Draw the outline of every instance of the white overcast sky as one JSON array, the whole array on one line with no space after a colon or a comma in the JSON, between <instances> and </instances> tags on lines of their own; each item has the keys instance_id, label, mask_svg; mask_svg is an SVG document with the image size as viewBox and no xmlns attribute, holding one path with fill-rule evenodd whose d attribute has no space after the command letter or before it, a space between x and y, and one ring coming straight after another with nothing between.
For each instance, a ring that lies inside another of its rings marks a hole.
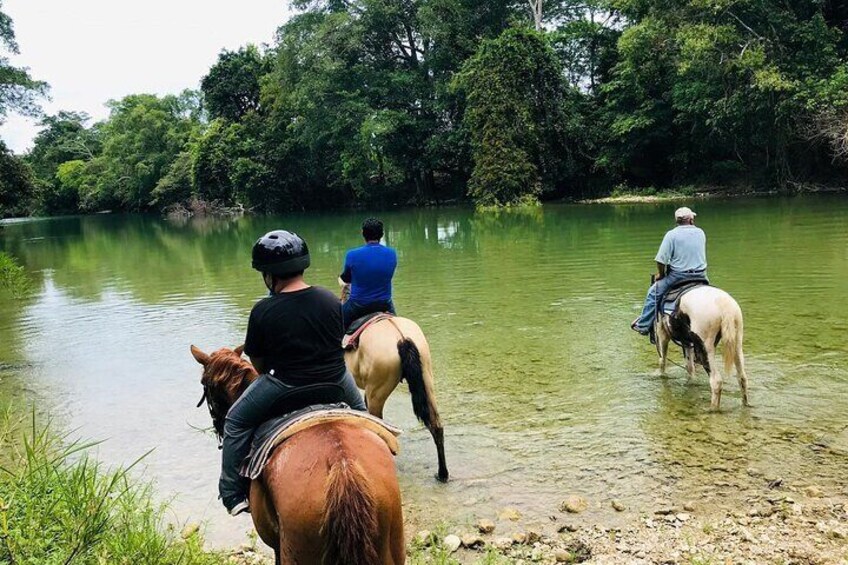
<instances>
[{"instance_id":1,"label":"white overcast sky","mask_svg":"<svg viewBox=\"0 0 848 565\"><path fill-rule=\"evenodd\" d=\"M103 103L134 93L176 94L186 88L198 88L200 79L215 61L222 48L234 49L247 43L272 43L276 29L289 17L288 1L282 0L2 0L2 10L12 18L21 54L12 58L14 65L30 67L32 77L49 82L51 100L43 103L44 112L51 114L61 110L85 111L97 120L109 115ZM12 114L0 129L0 135L12 150L19 153L29 148L38 127L31 121Z\"/></svg>"}]
</instances>

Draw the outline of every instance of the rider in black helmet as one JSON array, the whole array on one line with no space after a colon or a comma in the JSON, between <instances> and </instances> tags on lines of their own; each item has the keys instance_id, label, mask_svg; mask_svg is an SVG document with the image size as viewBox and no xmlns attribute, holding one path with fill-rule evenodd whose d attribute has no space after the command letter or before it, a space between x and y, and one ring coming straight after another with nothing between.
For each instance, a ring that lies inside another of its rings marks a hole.
<instances>
[{"instance_id":1,"label":"rider in black helmet","mask_svg":"<svg viewBox=\"0 0 848 565\"><path fill-rule=\"evenodd\" d=\"M267 233L253 246L252 267L261 272L270 296L259 301L250 313L244 350L260 375L232 406L226 417L224 428L222 467L219 490L222 501L232 516L248 510L247 498L249 481L238 474L240 463L248 455L255 428L275 415L272 409L277 402L299 386L323 383L339 384L344 388L347 403L354 409L366 411L362 397L345 365L340 343L343 336L341 306L336 296L327 289L308 285L302 275L311 263L307 243L295 233L279 230Z\"/></svg>"}]
</instances>

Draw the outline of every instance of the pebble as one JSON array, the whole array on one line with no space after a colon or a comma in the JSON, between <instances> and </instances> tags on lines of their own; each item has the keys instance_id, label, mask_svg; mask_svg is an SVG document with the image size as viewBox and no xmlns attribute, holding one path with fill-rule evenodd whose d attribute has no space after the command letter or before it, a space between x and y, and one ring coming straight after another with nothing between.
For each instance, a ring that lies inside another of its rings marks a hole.
<instances>
[{"instance_id":1,"label":"pebble","mask_svg":"<svg viewBox=\"0 0 848 565\"><path fill-rule=\"evenodd\" d=\"M477 522L476 526L479 532L485 534L489 534L495 530L495 524L491 520L485 519L481 519Z\"/></svg>"},{"instance_id":2,"label":"pebble","mask_svg":"<svg viewBox=\"0 0 848 565\"><path fill-rule=\"evenodd\" d=\"M503 509L498 515L499 519L504 520L517 521L521 519L522 515L517 509L508 507Z\"/></svg>"},{"instance_id":3,"label":"pebble","mask_svg":"<svg viewBox=\"0 0 848 565\"><path fill-rule=\"evenodd\" d=\"M571 553L563 549L557 549L554 555L556 562L561 563L566 563L571 562L572 558Z\"/></svg>"},{"instance_id":4,"label":"pebble","mask_svg":"<svg viewBox=\"0 0 848 565\"><path fill-rule=\"evenodd\" d=\"M474 549L482 547L485 545L485 540L477 534L466 534L461 537L461 543L463 547L470 549Z\"/></svg>"},{"instance_id":5,"label":"pebble","mask_svg":"<svg viewBox=\"0 0 848 565\"><path fill-rule=\"evenodd\" d=\"M613 499L611 503L613 509L619 512L624 512L622 511L626 510L626 506L621 501L617 499Z\"/></svg>"},{"instance_id":6,"label":"pebble","mask_svg":"<svg viewBox=\"0 0 848 565\"><path fill-rule=\"evenodd\" d=\"M187 539L195 535L199 530L201 526L197 523L188 523L183 529L181 533L182 539Z\"/></svg>"},{"instance_id":7,"label":"pebble","mask_svg":"<svg viewBox=\"0 0 848 565\"><path fill-rule=\"evenodd\" d=\"M576 525L572 524L566 524L562 526L558 529L559 534L560 533L569 532L574 532L578 531L578 527Z\"/></svg>"},{"instance_id":8,"label":"pebble","mask_svg":"<svg viewBox=\"0 0 848 565\"><path fill-rule=\"evenodd\" d=\"M813 498L819 498L825 495L824 494L821 488L817 486L812 485L804 488L804 492L808 497Z\"/></svg>"},{"instance_id":9,"label":"pebble","mask_svg":"<svg viewBox=\"0 0 848 565\"><path fill-rule=\"evenodd\" d=\"M530 544L538 543L541 539L541 536L539 532L532 530L528 530L525 534L525 543Z\"/></svg>"},{"instance_id":10,"label":"pebble","mask_svg":"<svg viewBox=\"0 0 848 565\"><path fill-rule=\"evenodd\" d=\"M494 540L492 545L497 549L502 551L512 547L514 543L513 539L506 537L501 537Z\"/></svg>"},{"instance_id":11,"label":"pebble","mask_svg":"<svg viewBox=\"0 0 848 565\"><path fill-rule=\"evenodd\" d=\"M458 550L462 543L459 537L452 534L445 537L442 543L449 553L453 553Z\"/></svg>"},{"instance_id":12,"label":"pebble","mask_svg":"<svg viewBox=\"0 0 848 565\"><path fill-rule=\"evenodd\" d=\"M561 503L560 510L572 513L580 513L584 511L588 508L588 502L582 497L578 495L570 495Z\"/></svg>"},{"instance_id":13,"label":"pebble","mask_svg":"<svg viewBox=\"0 0 848 565\"><path fill-rule=\"evenodd\" d=\"M416 534L415 538L418 544L426 547L431 545L432 541L432 535L430 531L426 530L422 530Z\"/></svg>"},{"instance_id":14,"label":"pebble","mask_svg":"<svg viewBox=\"0 0 848 565\"><path fill-rule=\"evenodd\" d=\"M679 513L677 514L676 515L676 519L681 522L685 522L689 520L690 516L689 514L685 513Z\"/></svg>"},{"instance_id":15,"label":"pebble","mask_svg":"<svg viewBox=\"0 0 848 565\"><path fill-rule=\"evenodd\" d=\"M524 544L526 539L526 535L523 533L519 532L512 535L512 539L515 544Z\"/></svg>"}]
</instances>

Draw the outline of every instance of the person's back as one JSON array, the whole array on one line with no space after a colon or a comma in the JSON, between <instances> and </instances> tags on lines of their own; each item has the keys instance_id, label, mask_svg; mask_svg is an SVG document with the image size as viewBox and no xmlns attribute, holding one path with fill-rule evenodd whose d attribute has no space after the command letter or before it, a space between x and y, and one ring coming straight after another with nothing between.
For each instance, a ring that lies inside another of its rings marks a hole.
<instances>
[{"instance_id":1,"label":"person's back","mask_svg":"<svg viewBox=\"0 0 848 565\"><path fill-rule=\"evenodd\" d=\"M685 224L677 226L666 233L656 257L657 262L667 265L671 272L682 273L701 271L705 271L707 267L706 254L706 235L702 229L692 224Z\"/></svg>"},{"instance_id":2,"label":"person's back","mask_svg":"<svg viewBox=\"0 0 848 565\"><path fill-rule=\"evenodd\" d=\"M374 312L387 312L396 313L392 296L392 279L397 267L397 255L395 250L379 243L383 236L383 223L375 218L368 218L362 225L362 234L366 245L347 251L343 271L339 277L343 284L350 284L350 295L343 306L344 325L347 327L358 318Z\"/></svg>"},{"instance_id":3,"label":"person's back","mask_svg":"<svg viewBox=\"0 0 848 565\"><path fill-rule=\"evenodd\" d=\"M340 343L343 335L340 302L329 290L308 285L302 276L311 263L306 241L294 233L277 229L260 238L253 247L252 266L262 274L263 281L271 294L254 305L250 315L244 349L259 375L230 408L225 419L222 446L222 469L219 485L220 496L228 511L233 515L250 510L247 498L249 481L239 475L239 467L249 452L255 429L265 421L277 415L280 403L304 385L326 383L338 385L344 393L345 402L352 408L365 411L366 407L351 374L347 371Z\"/></svg>"},{"instance_id":4,"label":"person's back","mask_svg":"<svg viewBox=\"0 0 848 565\"><path fill-rule=\"evenodd\" d=\"M345 270L342 276L344 280L345 273L350 273L351 292L350 299L361 304L368 304L376 302L382 302L386 303L392 300L392 280L397 264L397 256L395 250L378 243L368 243L360 247L349 251L346 258Z\"/></svg>"}]
</instances>

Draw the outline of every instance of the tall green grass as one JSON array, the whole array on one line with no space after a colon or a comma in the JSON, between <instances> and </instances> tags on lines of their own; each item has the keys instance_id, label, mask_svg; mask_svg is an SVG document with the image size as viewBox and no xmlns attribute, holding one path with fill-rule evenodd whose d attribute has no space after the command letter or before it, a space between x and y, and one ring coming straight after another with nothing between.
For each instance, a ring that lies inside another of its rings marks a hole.
<instances>
[{"instance_id":1,"label":"tall green grass","mask_svg":"<svg viewBox=\"0 0 848 565\"><path fill-rule=\"evenodd\" d=\"M31 283L25 272L24 268L18 264L16 260L5 252L0 252L0 287L7 289L16 297L20 297L26 295L31 289Z\"/></svg>"},{"instance_id":2,"label":"tall green grass","mask_svg":"<svg viewBox=\"0 0 848 565\"><path fill-rule=\"evenodd\" d=\"M128 473L133 466L117 469L106 469L86 452L96 444L71 440L68 435L56 434L50 425L39 425L34 414L27 424L13 418L7 413L0 423L0 564L9 565L131 564L216 565L228 563L228 555L205 552L200 534L193 533L184 539L166 526L164 518L166 507L153 502L149 485L133 482Z\"/></svg>"}]
</instances>

